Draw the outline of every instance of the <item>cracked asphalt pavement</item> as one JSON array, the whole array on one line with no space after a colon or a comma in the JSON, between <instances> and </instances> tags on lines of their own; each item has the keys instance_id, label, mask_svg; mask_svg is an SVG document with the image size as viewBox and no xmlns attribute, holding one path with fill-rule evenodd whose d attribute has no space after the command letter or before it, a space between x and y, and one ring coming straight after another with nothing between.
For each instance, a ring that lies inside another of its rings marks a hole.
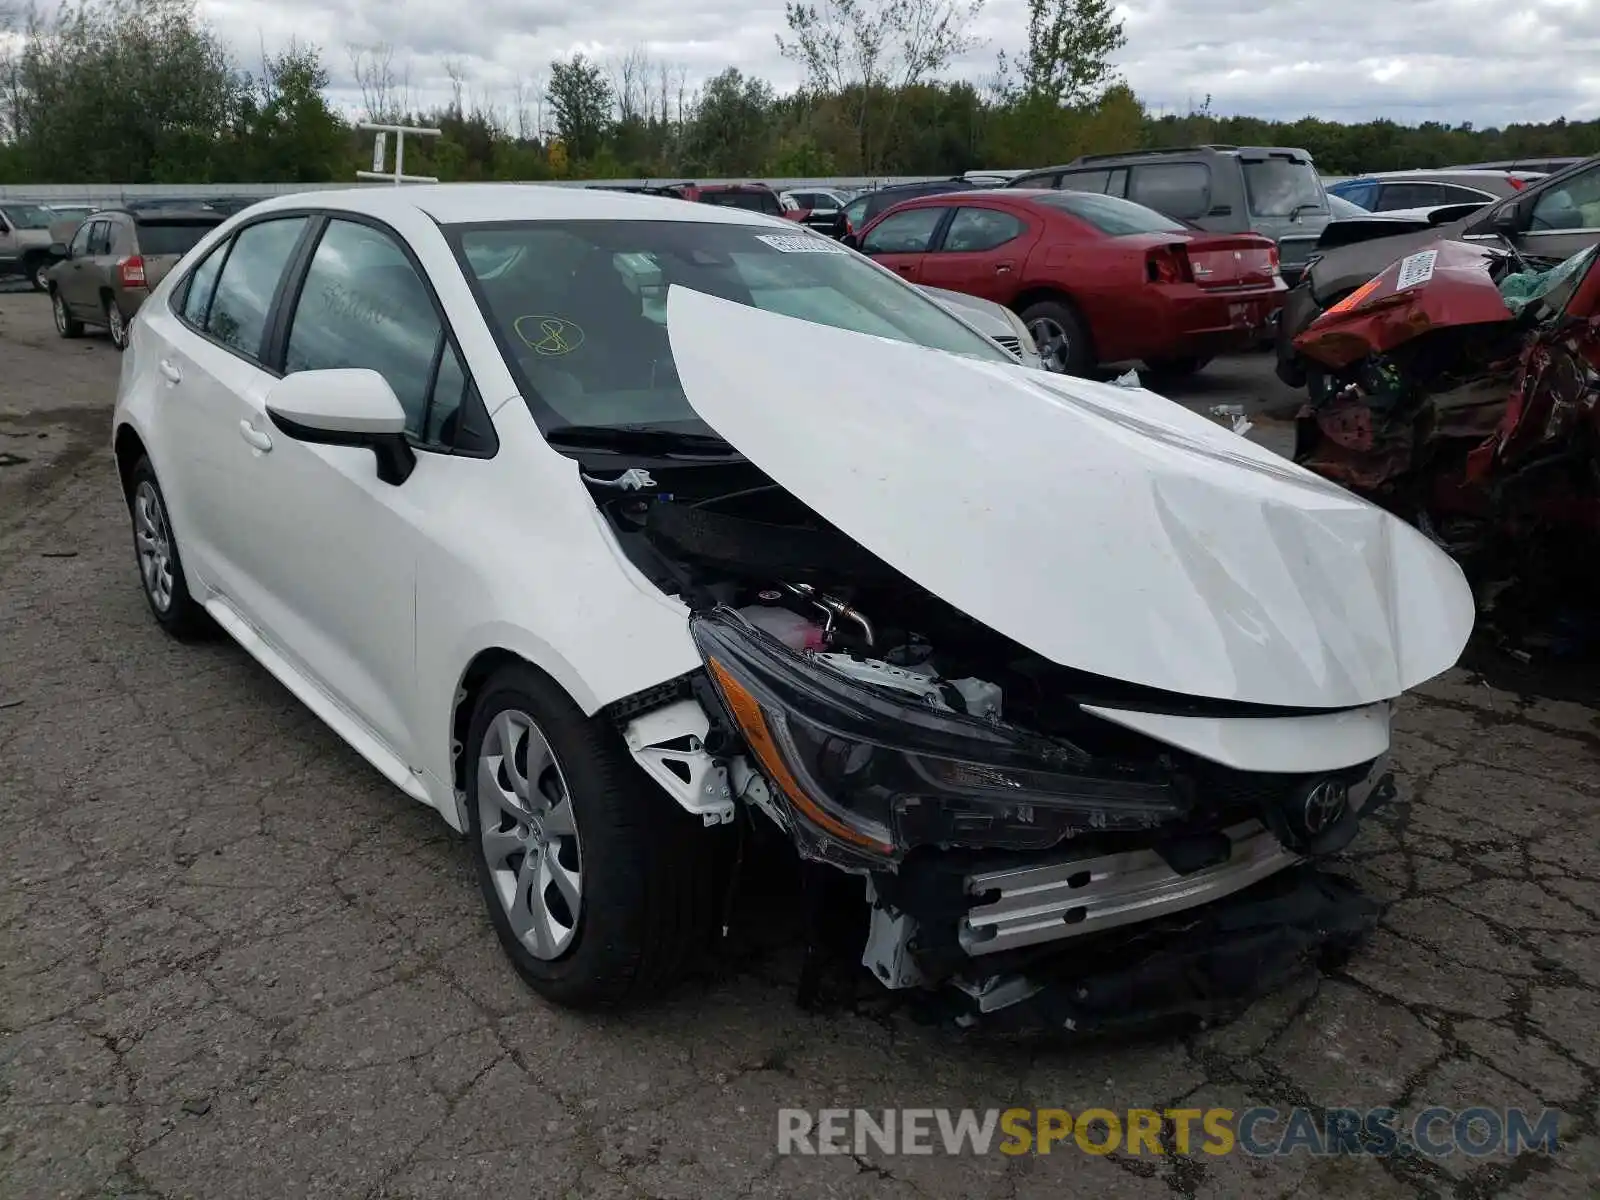
<instances>
[{"instance_id":1,"label":"cracked asphalt pavement","mask_svg":"<svg viewBox=\"0 0 1600 1200\"><path fill-rule=\"evenodd\" d=\"M721 1197L1214 1198L1595 1197L1600 1184L1600 712L1593 697L1526 670L1509 681L1460 668L1405 701L1394 745L1401 793L1346 856L1349 871L1389 904L1380 929L1335 973L1309 972L1229 1024L1186 1034L1090 1043L952 1036L890 1011L805 1013L794 1004L798 949L784 940L713 963L655 1010L627 1017L576 1017L540 1003L508 968L483 913L466 849L436 816L389 786L230 641L180 647L160 633L143 606L106 442L119 359L102 337L58 341L42 296L0 297L0 1197ZM1171 1107L1491 1105L1561 1110L1562 1150L1505 1160L1084 1155L778 1157L779 1107Z\"/></svg>"}]
</instances>

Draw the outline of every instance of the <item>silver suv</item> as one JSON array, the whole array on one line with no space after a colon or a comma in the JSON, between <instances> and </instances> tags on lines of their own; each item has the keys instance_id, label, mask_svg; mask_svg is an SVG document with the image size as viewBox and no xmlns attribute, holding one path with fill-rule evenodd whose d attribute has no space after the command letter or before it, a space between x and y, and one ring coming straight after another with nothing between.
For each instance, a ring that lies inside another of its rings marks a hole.
<instances>
[{"instance_id":1,"label":"silver suv","mask_svg":"<svg viewBox=\"0 0 1600 1200\"><path fill-rule=\"evenodd\" d=\"M39 205L23 203L0 203L0 276L19 275L28 278L34 289L40 291L48 289L45 273L54 261L50 252L52 222L59 219L51 210Z\"/></svg>"},{"instance_id":2,"label":"silver suv","mask_svg":"<svg viewBox=\"0 0 1600 1200\"><path fill-rule=\"evenodd\" d=\"M1193 227L1214 232L1255 232L1278 242L1281 270L1287 284L1294 286L1331 215L1326 192L1308 151L1294 148L1203 145L1081 156L1064 165L1017 175L1006 186L1022 188L1053 188L1109 194L1131 200Z\"/></svg>"}]
</instances>

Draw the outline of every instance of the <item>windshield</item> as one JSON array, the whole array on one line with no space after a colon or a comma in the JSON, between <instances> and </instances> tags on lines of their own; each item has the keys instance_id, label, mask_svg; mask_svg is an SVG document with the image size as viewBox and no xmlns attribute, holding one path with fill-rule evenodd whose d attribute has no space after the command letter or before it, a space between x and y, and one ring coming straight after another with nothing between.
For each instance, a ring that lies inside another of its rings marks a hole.
<instances>
[{"instance_id":1,"label":"windshield","mask_svg":"<svg viewBox=\"0 0 1600 1200\"><path fill-rule=\"evenodd\" d=\"M141 254L156 256L163 255L181 255L196 246L220 221L187 223L140 223L137 227L137 238Z\"/></svg>"},{"instance_id":2,"label":"windshield","mask_svg":"<svg viewBox=\"0 0 1600 1200\"><path fill-rule=\"evenodd\" d=\"M1061 192L1035 198L1037 203L1066 212L1110 236L1166 232L1185 232L1190 227L1142 205L1113 196L1084 192Z\"/></svg>"},{"instance_id":3,"label":"windshield","mask_svg":"<svg viewBox=\"0 0 1600 1200\"><path fill-rule=\"evenodd\" d=\"M456 225L447 230L487 318L542 428L570 425L641 426L704 430L679 384L666 327L666 289L674 284L782 315L1012 366L1011 355L884 270L821 235L756 226L667 221L574 221Z\"/></svg>"},{"instance_id":4,"label":"windshield","mask_svg":"<svg viewBox=\"0 0 1600 1200\"><path fill-rule=\"evenodd\" d=\"M20 229L47 230L53 221L61 219L49 210L37 205L16 204L3 206L1 210L12 225Z\"/></svg>"},{"instance_id":5,"label":"windshield","mask_svg":"<svg viewBox=\"0 0 1600 1200\"><path fill-rule=\"evenodd\" d=\"M1245 160L1242 165L1249 207L1254 215L1264 217L1290 217L1300 213L1327 212L1325 193L1314 167L1308 162L1298 162L1282 158L1253 161Z\"/></svg>"}]
</instances>

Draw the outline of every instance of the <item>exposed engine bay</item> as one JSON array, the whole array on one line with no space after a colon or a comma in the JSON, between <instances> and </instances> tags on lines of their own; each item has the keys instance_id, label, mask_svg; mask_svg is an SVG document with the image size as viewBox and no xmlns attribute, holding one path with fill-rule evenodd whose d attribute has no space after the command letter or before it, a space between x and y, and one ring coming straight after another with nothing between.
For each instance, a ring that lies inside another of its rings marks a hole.
<instances>
[{"instance_id":1,"label":"exposed engine bay","mask_svg":"<svg viewBox=\"0 0 1600 1200\"><path fill-rule=\"evenodd\" d=\"M1178 953L1156 930L1217 920L1215 901L1243 904L1274 875L1348 846L1360 820L1393 794L1381 753L1328 770L1262 773L1224 766L1084 708L1224 720L1295 720L1308 712L1172 694L1064 668L981 625L893 569L744 461L683 465L654 459L648 470L586 465L584 478L624 554L657 588L685 603L707 669L613 712L642 768L708 825L734 821L739 806L766 814L805 859L861 877L871 917L861 962L889 989L952 985L968 1019L1029 1001L1053 1008L1051 1022L1082 1029L1103 1022L1081 1003L1062 1011L1046 978L1065 938L1085 964L1110 951L1113 973L1130 969L1126 945L1145 943L1178 974L1154 987L1165 1005L1195 978L1194 945ZM1363 926L1371 913L1359 896L1295 874L1309 924L1303 929L1272 904L1251 925L1249 984L1268 985L1273 946L1292 956ZM1108 1021L1127 1007L1129 983L1102 980ZM1092 982L1080 974L1071 985L1088 998Z\"/></svg>"}]
</instances>

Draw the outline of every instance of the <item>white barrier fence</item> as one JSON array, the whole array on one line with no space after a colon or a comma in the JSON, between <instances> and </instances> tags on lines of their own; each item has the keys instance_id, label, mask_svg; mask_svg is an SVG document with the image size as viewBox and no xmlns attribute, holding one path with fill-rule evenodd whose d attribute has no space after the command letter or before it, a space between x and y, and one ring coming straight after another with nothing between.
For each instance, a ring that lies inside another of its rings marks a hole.
<instances>
[{"instance_id":1,"label":"white barrier fence","mask_svg":"<svg viewBox=\"0 0 1600 1200\"><path fill-rule=\"evenodd\" d=\"M291 183L123 184L0 184L0 202L114 205L137 200L176 197L199 199L244 196L263 198L283 194L360 186L385 186L380 182L334 182L314 184ZM927 176L803 178L769 178L758 180L780 191L791 188L830 187L845 189L865 189L904 183L935 181L949 176ZM530 181L558 187L621 186L660 186L690 181L682 176L653 179ZM753 182L750 178L716 179L701 177L692 181L703 185ZM1324 176L1327 186L1348 177ZM392 176L385 174L384 178L392 186Z\"/></svg>"}]
</instances>

